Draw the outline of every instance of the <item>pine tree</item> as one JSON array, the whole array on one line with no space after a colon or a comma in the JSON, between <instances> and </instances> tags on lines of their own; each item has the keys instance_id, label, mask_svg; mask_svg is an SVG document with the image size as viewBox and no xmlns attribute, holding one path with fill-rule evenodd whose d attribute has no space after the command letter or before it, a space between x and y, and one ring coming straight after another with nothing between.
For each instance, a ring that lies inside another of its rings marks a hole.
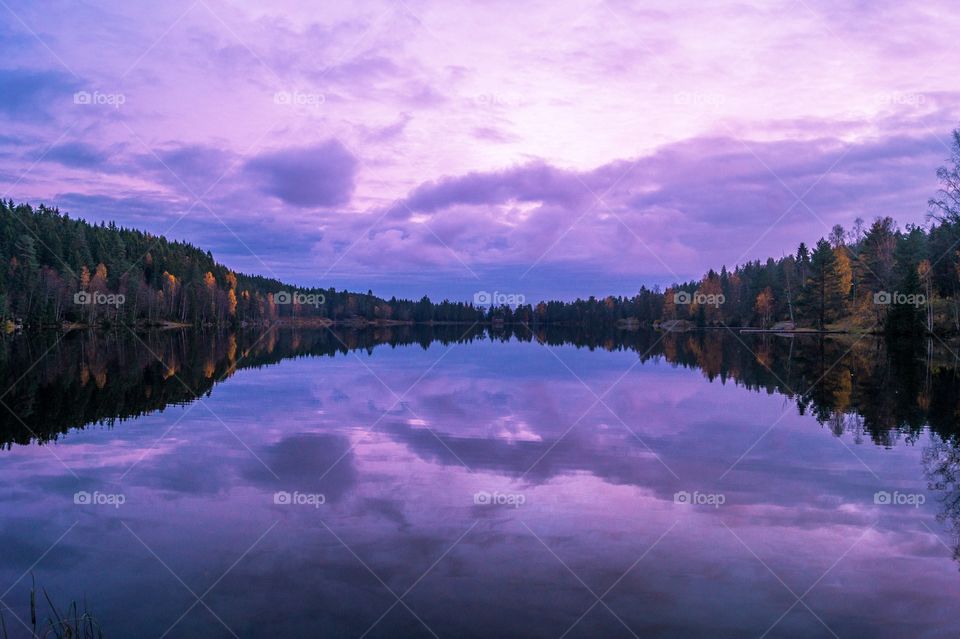
<instances>
[{"instance_id":1,"label":"pine tree","mask_svg":"<svg viewBox=\"0 0 960 639\"><path fill-rule=\"evenodd\" d=\"M925 334L924 314L921 309L922 293L921 281L916 269L910 269L900 283L899 289L887 316L885 330L888 335L917 336Z\"/></svg>"},{"instance_id":2,"label":"pine tree","mask_svg":"<svg viewBox=\"0 0 960 639\"><path fill-rule=\"evenodd\" d=\"M817 244L810 260L810 272L804 291L804 306L808 315L815 320L816 326L819 330L824 330L828 322L832 321L838 317L843 301L842 281L833 249L825 239L821 239Z\"/></svg>"}]
</instances>

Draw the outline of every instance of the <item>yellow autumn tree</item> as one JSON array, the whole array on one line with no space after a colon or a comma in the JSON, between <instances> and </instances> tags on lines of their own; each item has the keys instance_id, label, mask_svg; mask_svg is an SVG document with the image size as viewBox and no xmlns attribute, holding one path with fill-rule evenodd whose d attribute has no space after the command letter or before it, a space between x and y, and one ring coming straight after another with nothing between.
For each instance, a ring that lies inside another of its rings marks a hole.
<instances>
[{"instance_id":1,"label":"yellow autumn tree","mask_svg":"<svg viewBox=\"0 0 960 639\"><path fill-rule=\"evenodd\" d=\"M767 286L757 296L754 306L754 312L761 318L762 328L767 328L774 310L774 299L771 287Z\"/></svg>"},{"instance_id":2,"label":"yellow autumn tree","mask_svg":"<svg viewBox=\"0 0 960 639\"><path fill-rule=\"evenodd\" d=\"M91 287L96 291L104 291L107 287L107 268L103 263L99 263L96 268L94 275L90 283Z\"/></svg>"},{"instance_id":3,"label":"yellow autumn tree","mask_svg":"<svg viewBox=\"0 0 960 639\"><path fill-rule=\"evenodd\" d=\"M839 284L839 289L844 298L844 305L846 305L846 300L851 290L853 279L853 271L847 248L844 246L839 246L833 249L836 259L836 272Z\"/></svg>"},{"instance_id":4,"label":"yellow autumn tree","mask_svg":"<svg viewBox=\"0 0 960 639\"><path fill-rule=\"evenodd\" d=\"M206 298L209 315L207 319L216 317L216 280L213 274L209 271L204 274L204 285L206 292Z\"/></svg>"},{"instance_id":5,"label":"yellow autumn tree","mask_svg":"<svg viewBox=\"0 0 960 639\"><path fill-rule=\"evenodd\" d=\"M690 310L691 316L696 316L699 311L700 303L696 300L704 300L705 317L706 321L711 323L720 321L722 317L721 308L723 297L723 291L721 282L719 276L711 270L703 279L697 290L695 301Z\"/></svg>"},{"instance_id":6,"label":"yellow autumn tree","mask_svg":"<svg viewBox=\"0 0 960 639\"><path fill-rule=\"evenodd\" d=\"M236 291L237 285L237 279L236 274L232 272L228 272L226 276L226 281L228 288L227 300L228 306L228 317L235 317L237 313L237 307L238 303Z\"/></svg>"},{"instance_id":7,"label":"yellow autumn tree","mask_svg":"<svg viewBox=\"0 0 960 639\"><path fill-rule=\"evenodd\" d=\"M176 309L176 301L179 285L177 278L165 270L162 275L162 288L164 295L162 300L166 306L166 312L172 315Z\"/></svg>"}]
</instances>

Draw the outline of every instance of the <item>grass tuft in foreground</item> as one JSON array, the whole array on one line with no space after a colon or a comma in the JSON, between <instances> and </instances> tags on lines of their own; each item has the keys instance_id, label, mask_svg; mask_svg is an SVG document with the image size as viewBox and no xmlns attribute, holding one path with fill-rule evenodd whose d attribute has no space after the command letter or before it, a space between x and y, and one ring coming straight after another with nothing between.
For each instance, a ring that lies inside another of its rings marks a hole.
<instances>
[{"instance_id":1,"label":"grass tuft in foreground","mask_svg":"<svg viewBox=\"0 0 960 639\"><path fill-rule=\"evenodd\" d=\"M45 589L41 589L49 610L47 616L38 623L37 590L34 580L30 593L30 626L18 618L20 622L30 633L31 639L103 639L103 635L99 625L87 609L85 602L82 613L80 607L75 601L70 603L62 615ZM10 637L3 612L0 610L0 637L6 639Z\"/></svg>"}]
</instances>

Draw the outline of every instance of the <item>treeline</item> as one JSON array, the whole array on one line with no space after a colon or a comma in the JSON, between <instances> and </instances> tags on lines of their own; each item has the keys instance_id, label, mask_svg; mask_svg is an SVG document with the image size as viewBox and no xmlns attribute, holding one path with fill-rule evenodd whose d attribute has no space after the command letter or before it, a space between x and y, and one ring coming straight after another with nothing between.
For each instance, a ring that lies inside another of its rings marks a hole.
<instances>
[{"instance_id":1,"label":"treeline","mask_svg":"<svg viewBox=\"0 0 960 639\"><path fill-rule=\"evenodd\" d=\"M859 217L849 231L836 224L828 238L821 239L811 248L801 242L795 254L742 264L733 269L710 270L701 280L676 284L663 290L642 287L635 297L612 296L567 302L542 302L536 305L494 309L490 315L507 323L589 325L594 323L651 325L666 321L684 321L699 326L726 326L770 328L780 323L821 330L862 330L893 333L960 332L960 209L934 221L928 230L911 224L901 231L890 217L877 218L868 228Z\"/></svg>"},{"instance_id":2,"label":"treeline","mask_svg":"<svg viewBox=\"0 0 960 639\"><path fill-rule=\"evenodd\" d=\"M192 245L109 224L93 225L52 208L0 201L0 321L27 326L52 326L67 322L94 325L174 322L199 325L231 325L268 322L288 318L346 321L352 320L422 322L434 321L471 322L483 319L484 311L464 302L382 299L372 294L290 286L275 279L238 273L215 261L211 254Z\"/></svg>"},{"instance_id":3,"label":"treeline","mask_svg":"<svg viewBox=\"0 0 960 639\"><path fill-rule=\"evenodd\" d=\"M820 329L883 331L896 334L960 333L960 129L954 132L950 163L936 171L942 187L930 201L930 228L909 225L901 230L891 217L877 217L869 226L859 217L848 230L838 225L811 247L802 242L794 254L707 272L701 280L675 284L663 291L642 288L636 297L591 298L570 303L549 302L511 312L532 323L577 323L634 321L647 325L662 321L685 321L701 326L743 326L765 328L787 325Z\"/></svg>"},{"instance_id":4,"label":"treeline","mask_svg":"<svg viewBox=\"0 0 960 639\"><path fill-rule=\"evenodd\" d=\"M94 225L47 207L0 201L0 319L30 326L58 325L65 322L93 325L177 322L198 325L238 325L286 319L383 322L477 322L582 325L633 322L648 326L662 320L687 320L701 326L716 325L768 327L781 320L817 328L884 328L901 332L960 331L960 208L944 204L941 217L927 230L913 225L899 231L891 217L879 218L867 229L859 218L849 232L838 226L811 249L801 243L795 255L708 272L701 280L675 285L666 289L641 287L637 295L490 307L449 301L383 299L374 295L329 289L293 287L275 279L234 272L194 245L108 224Z\"/></svg>"},{"instance_id":5,"label":"treeline","mask_svg":"<svg viewBox=\"0 0 960 639\"><path fill-rule=\"evenodd\" d=\"M419 300L384 299L374 295L320 288L295 287L275 279L235 272L216 262L211 254L192 245L111 224L91 224L49 207L0 201L0 320L26 326L56 326L65 322L91 325L177 322L182 324L235 326L289 319L310 320L423 323L552 323L573 324L610 323L629 318L659 318L663 305L663 292L642 287L634 298L591 298L585 301L493 306L448 301L432 302L426 295Z\"/></svg>"},{"instance_id":6,"label":"treeline","mask_svg":"<svg viewBox=\"0 0 960 639\"><path fill-rule=\"evenodd\" d=\"M867 229L859 218L849 232L837 224L828 237L820 239L812 249L802 242L794 255L743 264L732 271L710 271L698 282L690 282L666 289L662 319L685 319L700 325L730 325L768 328L780 321L817 329L872 329L900 333L923 333L929 330L959 330L957 256L952 246L960 237L958 221L943 221L927 230L913 225L901 231L890 217L876 219Z\"/></svg>"}]
</instances>

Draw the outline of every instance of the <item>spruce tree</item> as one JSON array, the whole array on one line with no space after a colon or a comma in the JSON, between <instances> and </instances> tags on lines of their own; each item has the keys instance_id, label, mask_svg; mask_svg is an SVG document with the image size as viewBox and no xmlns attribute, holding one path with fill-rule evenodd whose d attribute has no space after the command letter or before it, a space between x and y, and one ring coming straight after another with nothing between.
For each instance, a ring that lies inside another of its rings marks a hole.
<instances>
[{"instance_id":1,"label":"spruce tree","mask_svg":"<svg viewBox=\"0 0 960 639\"><path fill-rule=\"evenodd\" d=\"M810 259L809 276L805 284L803 305L807 316L813 318L818 330L823 330L828 322L836 319L843 303L842 278L839 271L836 257L831 246L825 239L820 239Z\"/></svg>"}]
</instances>

